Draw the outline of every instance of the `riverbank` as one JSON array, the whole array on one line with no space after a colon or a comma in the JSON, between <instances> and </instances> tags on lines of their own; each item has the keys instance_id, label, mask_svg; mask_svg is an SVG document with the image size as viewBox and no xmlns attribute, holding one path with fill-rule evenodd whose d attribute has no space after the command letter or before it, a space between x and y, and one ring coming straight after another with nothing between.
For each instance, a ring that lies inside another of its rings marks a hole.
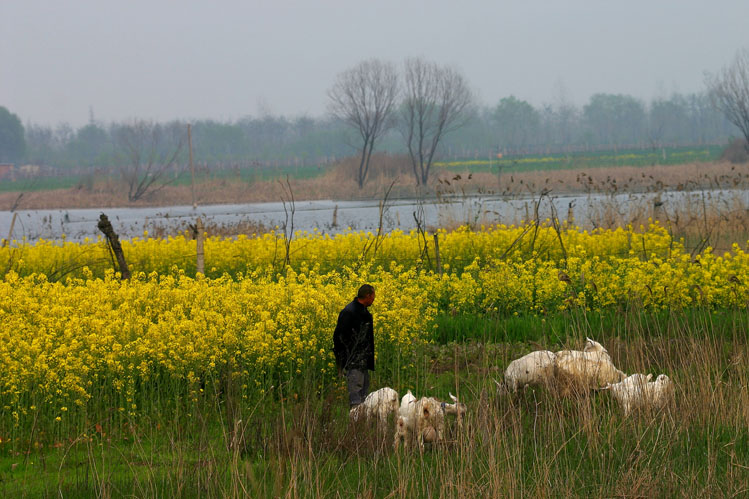
<instances>
[{"instance_id":1,"label":"riverbank","mask_svg":"<svg viewBox=\"0 0 749 499\"><path fill-rule=\"evenodd\" d=\"M546 189L556 195L601 193L606 194L649 192L665 190L744 189L749 188L749 166L732 164L728 162L715 162L645 167L626 166L505 173L501 174L451 170L434 170L431 183L428 187L417 186L411 174L401 169L400 173L388 169L388 174L371 176L363 189L359 189L348 164L333 168L320 176L309 179L288 178L295 201L328 199L354 201L382 199L392 183L391 199L404 198L482 195L515 197L537 194ZM167 186L135 202L127 201L127 185L120 181L106 178L73 188L39 191L30 190L0 193L0 211L60 209L129 208L162 207L193 204L192 188L188 185ZM241 179L209 180L196 184L194 202L200 206L220 204L235 204L276 202L290 198L280 180L246 182Z\"/></svg>"}]
</instances>

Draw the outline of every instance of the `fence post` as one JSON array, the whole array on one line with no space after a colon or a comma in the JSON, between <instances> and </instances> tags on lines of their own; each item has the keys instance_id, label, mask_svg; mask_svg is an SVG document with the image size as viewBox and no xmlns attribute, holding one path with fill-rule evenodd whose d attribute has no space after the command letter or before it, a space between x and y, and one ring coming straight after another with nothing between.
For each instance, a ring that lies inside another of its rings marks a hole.
<instances>
[{"instance_id":1,"label":"fence post","mask_svg":"<svg viewBox=\"0 0 749 499\"><path fill-rule=\"evenodd\" d=\"M200 217L198 217L196 223L196 240L197 252L196 269L196 273L204 274L204 230L203 223Z\"/></svg>"},{"instance_id":2,"label":"fence post","mask_svg":"<svg viewBox=\"0 0 749 499\"><path fill-rule=\"evenodd\" d=\"M440 276L443 274L439 249L439 242L438 235L436 232L434 235L435 255L436 265L437 271Z\"/></svg>"},{"instance_id":3,"label":"fence post","mask_svg":"<svg viewBox=\"0 0 749 499\"><path fill-rule=\"evenodd\" d=\"M114 231L110 221L104 213L101 213L97 226L101 232L105 235L109 246L117 261L122 280L126 280L131 277L118 236Z\"/></svg>"},{"instance_id":4,"label":"fence post","mask_svg":"<svg viewBox=\"0 0 749 499\"><path fill-rule=\"evenodd\" d=\"M5 241L4 239L2 246L4 247L8 246L9 243L11 239L14 227L18 213L14 211L10 226L8 237Z\"/></svg>"},{"instance_id":5,"label":"fence post","mask_svg":"<svg viewBox=\"0 0 749 499\"><path fill-rule=\"evenodd\" d=\"M661 197L660 192L653 201L653 220L661 220L663 216L664 206L663 208L664 203Z\"/></svg>"}]
</instances>

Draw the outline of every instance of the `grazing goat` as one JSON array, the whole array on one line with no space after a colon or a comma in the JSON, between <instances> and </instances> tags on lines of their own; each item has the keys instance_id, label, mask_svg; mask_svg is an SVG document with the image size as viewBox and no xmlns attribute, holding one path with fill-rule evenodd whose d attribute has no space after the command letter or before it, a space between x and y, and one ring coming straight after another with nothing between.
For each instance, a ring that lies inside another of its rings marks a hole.
<instances>
[{"instance_id":1,"label":"grazing goat","mask_svg":"<svg viewBox=\"0 0 749 499\"><path fill-rule=\"evenodd\" d=\"M460 420L467 410L465 404L459 402L457 398L451 394L448 394L453 401L452 405L432 397L423 397L417 400L409 391L402 399L396 426L395 443L396 450L402 441L406 447L411 436L415 432L420 448L424 449L424 442L442 441L444 437L444 414L456 414Z\"/></svg>"},{"instance_id":2,"label":"grazing goat","mask_svg":"<svg viewBox=\"0 0 749 499\"><path fill-rule=\"evenodd\" d=\"M402 439L404 446L408 446L408 440L415 426L416 414L416 402L417 400L409 389L406 394L402 397L398 411L396 422L395 438L394 445L396 450L399 446Z\"/></svg>"},{"instance_id":3,"label":"grazing goat","mask_svg":"<svg viewBox=\"0 0 749 499\"><path fill-rule=\"evenodd\" d=\"M650 403L654 409L661 409L665 407L674 400L675 390L673 381L666 374L660 374L656 379L656 381L648 383L647 387L647 392Z\"/></svg>"},{"instance_id":4,"label":"grazing goat","mask_svg":"<svg viewBox=\"0 0 749 499\"><path fill-rule=\"evenodd\" d=\"M586 337L586 340L583 351L586 352L597 352L603 354L610 359L608 352L601 344L596 341Z\"/></svg>"},{"instance_id":5,"label":"grazing goat","mask_svg":"<svg viewBox=\"0 0 749 499\"><path fill-rule=\"evenodd\" d=\"M568 350L556 352L555 375L561 394L568 394L573 390L586 390L592 388L600 388L612 383L617 383L625 378L626 374L616 368L610 359L608 352L596 342L589 340L591 344L589 351L572 351Z\"/></svg>"},{"instance_id":6,"label":"grazing goat","mask_svg":"<svg viewBox=\"0 0 749 499\"><path fill-rule=\"evenodd\" d=\"M429 428L433 428L436 433L436 441L442 441L444 433L444 411L440 401L432 397L423 397L416 402L416 432L417 440L421 449L423 449L425 440L425 434L429 432Z\"/></svg>"},{"instance_id":7,"label":"grazing goat","mask_svg":"<svg viewBox=\"0 0 749 499\"><path fill-rule=\"evenodd\" d=\"M504 373L504 378L505 388L512 393L516 393L519 388L523 388L528 385L540 385L544 384L554 376L555 356L553 352L542 350L544 351L534 351L511 362L507 367Z\"/></svg>"},{"instance_id":8,"label":"grazing goat","mask_svg":"<svg viewBox=\"0 0 749 499\"><path fill-rule=\"evenodd\" d=\"M659 375L654 382L651 382L652 374L645 375L641 374L635 374L618 383L612 384L608 384L604 389L609 389L614 397L621 406L626 416L634 409L660 409L664 407L673 399L674 391L673 383L667 375L663 374Z\"/></svg>"},{"instance_id":9,"label":"grazing goat","mask_svg":"<svg viewBox=\"0 0 749 499\"><path fill-rule=\"evenodd\" d=\"M644 404L646 389L648 383L652 377L652 373L647 375L642 374L634 374L617 383L608 383L602 390L609 390L614 397L624 410L625 415L629 413L633 408Z\"/></svg>"},{"instance_id":10,"label":"grazing goat","mask_svg":"<svg viewBox=\"0 0 749 499\"><path fill-rule=\"evenodd\" d=\"M385 387L368 394L363 403L362 403L350 409L350 417L353 421L357 421L362 417L369 419L376 417L379 426L383 428L386 426L389 414L397 412L399 407L398 394L393 388Z\"/></svg>"}]
</instances>

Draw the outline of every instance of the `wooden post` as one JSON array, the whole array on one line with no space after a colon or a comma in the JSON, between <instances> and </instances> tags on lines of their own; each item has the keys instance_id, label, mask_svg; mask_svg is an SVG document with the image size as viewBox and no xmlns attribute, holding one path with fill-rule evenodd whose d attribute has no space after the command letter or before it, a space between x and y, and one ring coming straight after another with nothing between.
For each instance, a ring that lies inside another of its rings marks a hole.
<instances>
[{"instance_id":1,"label":"wooden post","mask_svg":"<svg viewBox=\"0 0 749 499\"><path fill-rule=\"evenodd\" d=\"M334 208L332 220L332 227L338 227L337 218L338 205L336 204Z\"/></svg>"},{"instance_id":2,"label":"wooden post","mask_svg":"<svg viewBox=\"0 0 749 499\"><path fill-rule=\"evenodd\" d=\"M660 192L653 201L653 220L661 220L663 217L663 213L664 209L663 207L664 203L662 200Z\"/></svg>"},{"instance_id":3,"label":"wooden post","mask_svg":"<svg viewBox=\"0 0 749 499\"><path fill-rule=\"evenodd\" d=\"M191 124L187 124L188 138L189 158L189 162L191 173L191 187L192 201L193 209L197 208L195 193L195 180L193 159L193 155L191 137Z\"/></svg>"},{"instance_id":4,"label":"wooden post","mask_svg":"<svg viewBox=\"0 0 749 499\"><path fill-rule=\"evenodd\" d=\"M97 226L102 233L106 236L109 245L116 258L122 279L125 280L130 278L130 274L119 239L106 215L102 212Z\"/></svg>"},{"instance_id":5,"label":"wooden post","mask_svg":"<svg viewBox=\"0 0 749 499\"><path fill-rule=\"evenodd\" d=\"M203 237L204 229L203 224L201 218L198 218L196 224L196 236L197 254L196 269L196 273L204 274L204 235Z\"/></svg>"},{"instance_id":6,"label":"wooden post","mask_svg":"<svg viewBox=\"0 0 749 499\"><path fill-rule=\"evenodd\" d=\"M11 239L15 224L17 216L17 212L14 211L10 226L10 228L7 239L3 241L2 247L3 246L4 247L8 246Z\"/></svg>"},{"instance_id":7,"label":"wooden post","mask_svg":"<svg viewBox=\"0 0 749 499\"><path fill-rule=\"evenodd\" d=\"M440 276L442 276L443 272L442 270L441 259L439 251L439 243L438 234L434 234L435 255L436 265L437 271Z\"/></svg>"}]
</instances>

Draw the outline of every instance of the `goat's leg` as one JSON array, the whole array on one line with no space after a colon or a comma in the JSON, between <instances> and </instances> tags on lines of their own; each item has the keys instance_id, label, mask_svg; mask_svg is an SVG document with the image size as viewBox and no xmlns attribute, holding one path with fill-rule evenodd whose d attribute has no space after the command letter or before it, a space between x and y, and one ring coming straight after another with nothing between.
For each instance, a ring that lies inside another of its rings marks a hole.
<instances>
[{"instance_id":1,"label":"goat's leg","mask_svg":"<svg viewBox=\"0 0 749 499\"><path fill-rule=\"evenodd\" d=\"M419 425L420 427L418 431L417 440L417 441L419 445L420 451L424 452L424 435L426 427L426 426Z\"/></svg>"},{"instance_id":2,"label":"goat's leg","mask_svg":"<svg viewBox=\"0 0 749 499\"><path fill-rule=\"evenodd\" d=\"M408 433L396 428L395 436L394 441L394 449L397 451L402 442L404 449L408 447Z\"/></svg>"}]
</instances>

